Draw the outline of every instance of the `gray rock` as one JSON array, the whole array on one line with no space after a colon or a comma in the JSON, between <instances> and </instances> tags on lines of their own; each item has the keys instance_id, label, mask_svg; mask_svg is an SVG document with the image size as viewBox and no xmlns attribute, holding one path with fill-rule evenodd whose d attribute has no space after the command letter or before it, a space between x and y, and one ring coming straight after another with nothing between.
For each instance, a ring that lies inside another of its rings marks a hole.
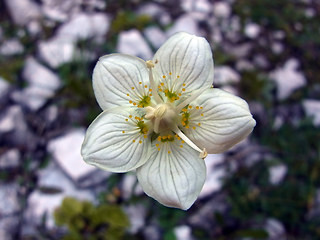
<instances>
[{"instance_id":1,"label":"gray rock","mask_svg":"<svg viewBox=\"0 0 320 240\"><path fill-rule=\"evenodd\" d=\"M119 34L119 39L117 45L117 50L118 52L136 56L146 60L152 59L153 55L153 54L149 46L138 30L134 29L128 31L124 31Z\"/></svg>"},{"instance_id":2,"label":"gray rock","mask_svg":"<svg viewBox=\"0 0 320 240\"><path fill-rule=\"evenodd\" d=\"M228 66L217 66L219 67L215 67L214 76L214 84L223 85L229 84L232 83L238 83L240 80L240 75L234 70Z\"/></svg>"},{"instance_id":3,"label":"gray rock","mask_svg":"<svg viewBox=\"0 0 320 240\"><path fill-rule=\"evenodd\" d=\"M40 58L47 63L50 67L55 68L56 68L65 63L71 62L74 58L75 52L75 47L74 43L65 38L61 38L58 36L56 36L47 41L40 41L38 45L38 50Z\"/></svg>"},{"instance_id":4,"label":"gray rock","mask_svg":"<svg viewBox=\"0 0 320 240\"><path fill-rule=\"evenodd\" d=\"M125 213L126 213L129 218L131 224L129 230L128 230L131 234L135 234L145 226L146 215L146 211L145 206L141 205L142 204L138 204L136 205L130 205L124 208Z\"/></svg>"},{"instance_id":5,"label":"gray rock","mask_svg":"<svg viewBox=\"0 0 320 240\"><path fill-rule=\"evenodd\" d=\"M258 68L265 68L269 67L269 63L265 56L261 54L257 54L256 56L255 54L253 61L256 66L258 66Z\"/></svg>"},{"instance_id":6,"label":"gray rock","mask_svg":"<svg viewBox=\"0 0 320 240\"><path fill-rule=\"evenodd\" d=\"M186 1L182 1L181 6L185 12L191 13L193 17L198 20L205 20L208 16L212 10L212 7L211 2L210 4L208 0L184 0Z\"/></svg>"},{"instance_id":7,"label":"gray rock","mask_svg":"<svg viewBox=\"0 0 320 240\"><path fill-rule=\"evenodd\" d=\"M0 46L0 55L7 56L15 55L20 54L24 51L24 48L20 42L16 39L10 39L6 41Z\"/></svg>"},{"instance_id":8,"label":"gray rock","mask_svg":"<svg viewBox=\"0 0 320 240\"><path fill-rule=\"evenodd\" d=\"M199 31L198 24L198 23L194 17L190 14L184 14L175 21L173 25L167 32L167 36L170 36L178 32L186 32L190 34L193 34L198 36L202 36L203 34Z\"/></svg>"},{"instance_id":9,"label":"gray rock","mask_svg":"<svg viewBox=\"0 0 320 240\"><path fill-rule=\"evenodd\" d=\"M192 230L189 226L185 225L183 225L175 227L173 231L174 231L175 236L177 240L190 240L195 239L192 236Z\"/></svg>"},{"instance_id":10,"label":"gray rock","mask_svg":"<svg viewBox=\"0 0 320 240\"><path fill-rule=\"evenodd\" d=\"M41 17L41 10L38 4L37 5L34 1L28 0L5 0L5 3L13 20L16 24L21 25L23 26L28 24L31 21L37 19Z\"/></svg>"},{"instance_id":11,"label":"gray rock","mask_svg":"<svg viewBox=\"0 0 320 240\"><path fill-rule=\"evenodd\" d=\"M250 38L253 39L257 38L260 33L261 30L259 25L255 23L249 23L245 26L244 31L245 35Z\"/></svg>"},{"instance_id":12,"label":"gray rock","mask_svg":"<svg viewBox=\"0 0 320 240\"><path fill-rule=\"evenodd\" d=\"M98 13L90 15L90 14L81 13L76 15L67 22L65 23L58 29L57 34L59 36L68 39L72 42L76 42L80 40L85 40L91 38L96 39L100 37L104 37L109 29L110 22L109 18L106 14Z\"/></svg>"},{"instance_id":13,"label":"gray rock","mask_svg":"<svg viewBox=\"0 0 320 240\"><path fill-rule=\"evenodd\" d=\"M310 99L305 99L307 100L303 100L303 107L305 112L308 117L312 118L314 126L320 126L320 100Z\"/></svg>"},{"instance_id":14,"label":"gray rock","mask_svg":"<svg viewBox=\"0 0 320 240\"><path fill-rule=\"evenodd\" d=\"M93 173L97 169L92 166L85 163L80 153L85 134L85 130L81 128L72 130L71 130L64 135L49 141L47 146L47 150L53 157L65 172L76 182L80 181L80 179L85 177Z\"/></svg>"},{"instance_id":15,"label":"gray rock","mask_svg":"<svg viewBox=\"0 0 320 240\"><path fill-rule=\"evenodd\" d=\"M150 226L146 226L143 230L143 234L145 239L152 240L158 240L162 239L161 236L161 234L159 230L159 227L158 227L154 225L148 225Z\"/></svg>"},{"instance_id":16,"label":"gray rock","mask_svg":"<svg viewBox=\"0 0 320 240\"><path fill-rule=\"evenodd\" d=\"M155 49L158 49L167 39L166 35L160 28L153 26L151 27L149 27L144 30L144 35L146 36L147 40L149 40L152 45Z\"/></svg>"},{"instance_id":17,"label":"gray rock","mask_svg":"<svg viewBox=\"0 0 320 240\"><path fill-rule=\"evenodd\" d=\"M171 17L169 13L159 4L151 3L145 3L147 4L143 4L137 11L137 14L140 15L145 15L149 16L153 19L158 19L161 24L163 25L167 25L171 23Z\"/></svg>"},{"instance_id":18,"label":"gray rock","mask_svg":"<svg viewBox=\"0 0 320 240\"><path fill-rule=\"evenodd\" d=\"M14 168L19 166L19 162L21 155L20 157L20 152L16 149L11 149L0 155L0 168Z\"/></svg>"},{"instance_id":19,"label":"gray rock","mask_svg":"<svg viewBox=\"0 0 320 240\"><path fill-rule=\"evenodd\" d=\"M200 227L203 229L205 229L209 232L213 230L212 227L216 225L214 216L213 212L218 212L223 215L226 211L228 206L227 205L226 197L222 194L216 194L214 198L210 199L207 203L200 208L196 208L196 206L193 207L197 210L189 217L188 221L192 226L196 227Z\"/></svg>"},{"instance_id":20,"label":"gray rock","mask_svg":"<svg viewBox=\"0 0 320 240\"><path fill-rule=\"evenodd\" d=\"M63 64L71 61L76 58L76 49L75 45L77 41L91 39L91 38L97 42L102 42L106 33L107 33L109 29L110 21L109 17L105 14L100 13L94 14L89 14L81 13L73 17L67 22L63 24L58 29L56 35L47 41L43 41L39 43L38 49L40 57L52 68L56 68Z\"/></svg>"},{"instance_id":21,"label":"gray rock","mask_svg":"<svg viewBox=\"0 0 320 240\"><path fill-rule=\"evenodd\" d=\"M289 59L282 68L279 68L270 73L270 78L274 80L277 86L277 97L280 101L281 100L285 99L290 96L292 92L304 86L305 86L306 82L305 76L299 71L298 70L299 64L298 60L294 59Z\"/></svg>"},{"instance_id":22,"label":"gray rock","mask_svg":"<svg viewBox=\"0 0 320 240\"><path fill-rule=\"evenodd\" d=\"M18 195L19 187L19 185L15 183L10 183L8 184L0 184L0 216L8 216L16 213L20 211L21 208Z\"/></svg>"},{"instance_id":23,"label":"gray rock","mask_svg":"<svg viewBox=\"0 0 320 240\"><path fill-rule=\"evenodd\" d=\"M199 198L204 198L210 195L215 192L219 191L222 187L222 183L221 179L225 176L226 172L224 168L218 166L224 161L224 155L222 154L209 154L205 160L207 168L207 176L203 187L201 192L199 196Z\"/></svg>"},{"instance_id":24,"label":"gray rock","mask_svg":"<svg viewBox=\"0 0 320 240\"><path fill-rule=\"evenodd\" d=\"M0 134L4 134L2 136L6 143L12 146L15 146L19 148L26 149L30 150L35 148L36 142L25 121L24 115L22 110L20 106L15 105L8 108L0 118Z\"/></svg>"},{"instance_id":25,"label":"gray rock","mask_svg":"<svg viewBox=\"0 0 320 240\"><path fill-rule=\"evenodd\" d=\"M276 219L270 218L266 220L265 226L265 230L268 232L269 238L267 239L272 240L285 240L287 239L286 235L285 228L281 222Z\"/></svg>"},{"instance_id":26,"label":"gray rock","mask_svg":"<svg viewBox=\"0 0 320 240\"><path fill-rule=\"evenodd\" d=\"M220 18L227 18L229 17L231 13L231 9L229 3L228 3L225 1L218 1L220 2L215 2L213 6L213 13L215 17Z\"/></svg>"},{"instance_id":27,"label":"gray rock","mask_svg":"<svg viewBox=\"0 0 320 240\"><path fill-rule=\"evenodd\" d=\"M5 114L2 115L0 119L0 133L5 133L9 132L13 130L17 122L16 123L17 119L21 125L16 125L19 126L21 129L21 126L24 130L26 127L25 122L20 120L23 118L23 114L21 108L18 106L13 106L6 110Z\"/></svg>"},{"instance_id":28,"label":"gray rock","mask_svg":"<svg viewBox=\"0 0 320 240\"><path fill-rule=\"evenodd\" d=\"M273 166L269 168L269 180L271 184L276 185L280 184L284 178L288 170L287 166L283 164L281 164L279 165Z\"/></svg>"},{"instance_id":29,"label":"gray rock","mask_svg":"<svg viewBox=\"0 0 320 240\"><path fill-rule=\"evenodd\" d=\"M9 84L4 78L0 77L0 100L2 100L7 94L9 90L10 86Z\"/></svg>"},{"instance_id":30,"label":"gray rock","mask_svg":"<svg viewBox=\"0 0 320 240\"><path fill-rule=\"evenodd\" d=\"M43 0L42 11L45 16L46 17L54 21L63 22L67 20L69 20L68 19L72 13L76 13L80 11L81 11L81 5L82 1L80 0L67 0L69 1L61 0Z\"/></svg>"},{"instance_id":31,"label":"gray rock","mask_svg":"<svg viewBox=\"0 0 320 240\"><path fill-rule=\"evenodd\" d=\"M29 57L26 61L22 74L23 78L25 79L28 84L29 85L20 92L16 92L12 95L15 101L24 105L33 111L36 111L44 105L48 99L52 97L57 89L61 86L61 82L58 76L50 70L38 62L33 58Z\"/></svg>"},{"instance_id":32,"label":"gray rock","mask_svg":"<svg viewBox=\"0 0 320 240\"><path fill-rule=\"evenodd\" d=\"M38 176L38 188L33 191L30 195L28 199L28 206L24 214L24 217L26 224L31 225L39 224L42 220L43 215L47 214L46 224L48 228L54 227L53 213L56 208L60 206L62 202L65 197L74 197L80 200L85 200L94 201L95 197L90 190L82 190L77 188L74 184L61 170L55 163L51 163L48 167L44 169L39 171Z\"/></svg>"},{"instance_id":33,"label":"gray rock","mask_svg":"<svg viewBox=\"0 0 320 240\"><path fill-rule=\"evenodd\" d=\"M143 191L140 185L138 184L137 183L137 178L135 175L131 174L126 174L123 179L121 185L121 187L122 197L127 200L133 196L134 195L139 195L143 194Z\"/></svg>"},{"instance_id":34,"label":"gray rock","mask_svg":"<svg viewBox=\"0 0 320 240\"><path fill-rule=\"evenodd\" d=\"M15 239L13 234L16 233L19 223L19 218L15 216L12 216L8 217L0 218L0 239L7 240L17 240Z\"/></svg>"}]
</instances>

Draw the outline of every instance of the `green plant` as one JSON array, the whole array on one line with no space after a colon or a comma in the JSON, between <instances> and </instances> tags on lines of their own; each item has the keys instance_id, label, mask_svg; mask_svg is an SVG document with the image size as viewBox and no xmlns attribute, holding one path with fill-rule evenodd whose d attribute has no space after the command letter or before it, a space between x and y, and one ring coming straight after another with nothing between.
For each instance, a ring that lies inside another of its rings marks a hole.
<instances>
[{"instance_id":1,"label":"green plant","mask_svg":"<svg viewBox=\"0 0 320 240\"><path fill-rule=\"evenodd\" d=\"M62 238L65 240L76 240L80 239L87 240L119 240L123 238L125 230L129 225L129 221L127 217L119 206L115 205L102 204L97 206L95 206L91 203L87 201L79 201L75 198L67 197L63 201L61 206L55 210L54 215L57 226L66 226L69 232Z\"/></svg>"}]
</instances>

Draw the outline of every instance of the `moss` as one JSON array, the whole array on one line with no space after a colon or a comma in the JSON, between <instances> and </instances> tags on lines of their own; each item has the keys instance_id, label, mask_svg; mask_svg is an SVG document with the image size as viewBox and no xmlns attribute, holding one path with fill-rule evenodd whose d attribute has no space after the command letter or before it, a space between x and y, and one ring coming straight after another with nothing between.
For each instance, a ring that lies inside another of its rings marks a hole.
<instances>
[{"instance_id":1,"label":"moss","mask_svg":"<svg viewBox=\"0 0 320 240\"><path fill-rule=\"evenodd\" d=\"M132 29L134 28L139 30L143 30L144 28L152 23L150 16L146 15L138 15L133 12L129 11L119 11L112 22L111 28L112 32L117 33L122 32L120 31Z\"/></svg>"},{"instance_id":2,"label":"moss","mask_svg":"<svg viewBox=\"0 0 320 240\"><path fill-rule=\"evenodd\" d=\"M119 206L113 205L103 204L96 206L87 201L78 201L77 199L68 197L64 199L61 206L55 210L54 215L57 226L66 226L69 231L63 238L64 240L73 239L73 240L78 239L116 240L123 239L125 229L130 225L127 217Z\"/></svg>"}]
</instances>

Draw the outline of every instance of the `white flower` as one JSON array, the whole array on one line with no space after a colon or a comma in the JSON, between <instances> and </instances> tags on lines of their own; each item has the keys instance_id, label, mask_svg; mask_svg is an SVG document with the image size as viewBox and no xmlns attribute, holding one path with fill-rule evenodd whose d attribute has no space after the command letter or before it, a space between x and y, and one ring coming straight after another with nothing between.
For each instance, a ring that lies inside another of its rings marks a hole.
<instances>
[{"instance_id":1,"label":"white flower","mask_svg":"<svg viewBox=\"0 0 320 240\"><path fill-rule=\"evenodd\" d=\"M203 158L209 153L220 153L228 149L249 135L255 125L255 121L252 117L247 104L244 100L218 89L212 88L213 76L213 61L210 47L206 39L183 33L178 33L171 37L156 53L152 61L144 61L136 57L122 54L112 54L101 57L96 65L93 74L93 86L96 98L103 111L88 128L82 148L82 156L87 163L112 172L124 172L135 170L140 184L147 194L166 206L187 209L193 204L200 192L205 181L206 169Z\"/></svg>"}]
</instances>

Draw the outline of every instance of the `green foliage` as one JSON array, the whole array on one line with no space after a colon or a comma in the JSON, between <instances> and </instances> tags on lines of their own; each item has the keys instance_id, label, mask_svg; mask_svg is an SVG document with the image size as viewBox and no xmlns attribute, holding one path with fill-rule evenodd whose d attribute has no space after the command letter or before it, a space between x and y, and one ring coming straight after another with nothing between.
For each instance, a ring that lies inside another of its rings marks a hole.
<instances>
[{"instance_id":1,"label":"green foliage","mask_svg":"<svg viewBox=\"0 0 320 240\"><path fill-rule=\"evenodd\" d=\"M87 112L86 116L86 120L85 124L89 125L88 124L94 120L94 119L101 111L95 99L94 93L92 87L92 83L91 78L92 68L88 62L83 60L75 60L75 61L62 65L58 70L61 78L64 85L62 89L58 93L58 98L61 98L63 106L67 108L75 108L79 109L85 107Z\"/></svg>"},{"instance_id":2,"label":"green foliage","mask_svg":"<svg viewBox=\"0 0 320 240\"><path fill-rule=\"evenodd\" d=\"M87 240L116 240L123 239L125 229L130 225L127 217L119 206L103 204L95 207L92 203L85 201L81 202L73 198L69 197L64 199L62 205L54 211L54 216L57 226L66 226L69 230L68 234L64 236L63 240L76 240L80 239Z\"/></svg>"},{"instance_id":3,"label":"green foliage","mask_svg":"<svg viewBox=\"0 0 320 240\"><path fill-rule=\"evenodd\" d=\"M117 33L118 33L124 30L128 30L134 28L139 30L143 30L144 28L152 23L150 16L146 15L138 15L135 13L131 11L119 11L112 22L111 28L112 32Z\"/></svg>"},{"instance_id":4,"label":"green foliage","mask_svg":"<svg viewBox=\"0 0 320 240\"><path fill-rule=\"evenodd\" d=\"M241 92L241 96L242 96L247 100L252 100L259 101L266 104L271 102L269 101L271 101L273 97L271 92L274 86L273 86L271 81L269 81L265 75L260 73L257 71L246 71L241 74L241 80L239 84L239 89Z\"/></svg>"},{"instance_id":5,"label":"green foliage","mask_svg":"<svg viewBox=\"0 0 320 240\"><path fill-rule=\"evenodd\" d=\"M24 61L23 57L19 56L15 56L17 57L10 57L4 58L0 57L0 61L1 71L0 76L6 80L11 83L18 83L18 79L19 73L23 67Z\"/></svg>"},{"instance_id":6,"label":"green foliage","mask_svg":"<svg viewBox=\"0 0 320 240\"><path fill-rule=\"evenodd\" d=\"M262 143L272 149L275 158L264 159L250 168L242 167L226 181L225 188L228 193L230 203L232 207L232 216L240 222L244 223L249 219L257 222L262 219L272 217L277 219L284 223L289 236L295 236L299 239L315 239L320 237L319 219L312 218L308 217L308 213L313 205L316 191L320 183L320 131L307 121L302 121L299 126L285 125L278 130L270 130L271 127L266 128L262 134ZM273 185L269 183L269 173L268 168L277 162L281 162L288 166L288 171L282 183L278 185Z\"/></svg>"}]
</instances>

